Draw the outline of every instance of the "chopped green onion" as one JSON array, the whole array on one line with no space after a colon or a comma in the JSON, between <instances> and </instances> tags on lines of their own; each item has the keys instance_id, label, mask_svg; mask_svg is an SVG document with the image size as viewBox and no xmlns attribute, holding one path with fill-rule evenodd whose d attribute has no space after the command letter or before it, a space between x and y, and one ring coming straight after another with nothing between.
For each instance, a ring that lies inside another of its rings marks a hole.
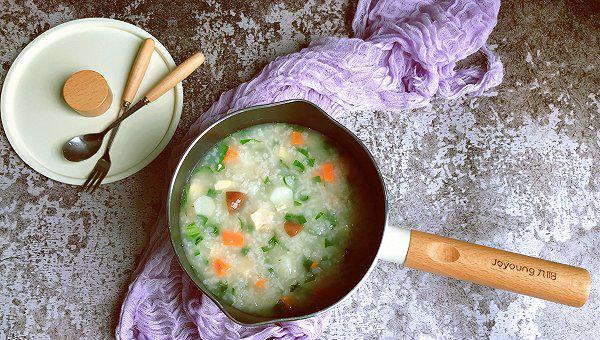
<instances>
[{"instance_id":1,"label":"chopped green onion","mask_svg":"<svg viewBox=\"0 0 600 340\"><path fill-rule=\"evenodd\" d=\"M288 213L284 217L286 221L288 221L295 222L300 224L304 224L308 221L307 220L303 215L296 215Z\"/></svg>"},{"instance_id":2,"label":"chopped green onion","mask_svg":"<svg viewBox=\"0 0 600 340\"><path fill-rule=\"evenodd\" d=\"M194 173L197 173L203 171L208 171L212 173L214 171L211 168L211 167L204 165L206 166L197 167L199 168L195 169Z\"/></svg>"},{"instance_id":3,"label":"chopped green onion","mask_svg":"<svg viewBox=\"0 0 600 340\"><path fill-rule=\"evenodd\" d=\"M247 247L243 247L241 250L241 254L244 256L246 256L249 252L250 249Z\"/></svg>"},{"instance_id":4,"label":"chopped green onion","mask_svg":"<svg viewBox=\"0 0 600 340\"><path fill-rule=\"evenodd\" d=\"M275 236L273 236L270 240L269 238L268 245L266 246L262 246L261 249L263 252L267 252L273 249L275 245L280 244L280 243L277 237Z\"/></svg>"},{"instance_id":5,"label":"chopped green onion","mask_svg":"<svg viewBox=\"0 0 600 340\"><path fill-rule=\"evenodd\" d=\"M298 199L301 201L305 202L306 201L310 198L309 195L304 194L300 194L299 196L298 194Z\"/></svg>"},{"instance_id":6,"label":"chopped green onion","mask_svg":"<svg viewBox=\"0 0 600 340\"><path fill-rule=\"evenodd\" d=\"M240 140L240 143L243 145L251 141L260 142L262 141L252 138L248 138L250 139L244 139Z\"/></svg>"},{"instance_id":7,"label":"chopped green onion","mask_svg":"<svg viewBox=\"0 0 600 340\"><path fill-rule=\"evenodd\" d=\"M297 206L301 206L302 204L302 203L296 200L294 200L294 205Z\"/></svg>"},{"instance_id":8,"label":"chopped green onion","mask_svg":"<svg viewBox=\"0 0 600 340\"><path fill-rule=\"evenodd\" d=\"M319 183L323 182L322 181L320 176L316 176L312 178L314 182Z\"/></svg>"},{"instance_id":9,"label":"chopped green onion","mask_svg":"<svg viewBox=\"0 0 600 340\"><path fill-rule=\"evenodd\" d=\"M311 271L311 268L310 268L313 262L313 261L305 257L304 257L303 261L303 265L306 271Z\"/></svg>"},{"instance_id":10,"label":"chopped green onion","mask_svg":"<svg viewBox=\"0 0 600 340\"><path fill-rule=\"evenodd\" d=\"M221 296L222 297L226 292L228 288L228 286L227 282L221 281L219 281L217 285L217 295Z\"/></svg>"},{"instance_id":11,"label":"chopped green onion","mask_svg":"<svg viewBox=\"0 0 600 340\"><path fill-rule=\"evenodd\" d=\"M286 164L285 163L282 159L279 159L279 164L286 169L289 169L289 166Z\"/></svg>"},{"instance_id":12,"label":"chopped green onion","mask_svg":"<svg viewBox=\"0 0 600 340\"><path fill-rule=\"evenodd\" d=\"M208 219L208 217L199 214L198 216L197 214L198 223L199 221L200 225L205 225L207 223Z\"/></svg>"},{"instance_id":13,"label":"chopped green onion","mask_svg":"<svg viewBox=\"0 0 600 340\"><path fill-rule=\"evenodd\" d=\"M303 173L305 171L305 167L300 161L296 160L294 160L293 165L297 167L300 172Z\"/></svg>"},{"instance_id":14,"label":"chopped green onion","mask_svg":"<svg viewBox=\"0 0 600 340\"><path fill-rule=\"evenodd\" d=\"M266 184L270 183L270 180L268 176L267 176L263 182L263 184L268 185Z\"/></svg>"},{"instance_id":15,"label":"chopped green onion","mask_svg":"<svg viewBox=\"0 0 600 340\"><path fill-rule=\"evenodd\" d=\"M254 226L250 223L245 222L245 221L238 217L239 223L240 221L240 226L241 230L247 232L251 232L254 230Z\"/></svg>"},{"instance_id":16,"label":"chopped green onion","mask_svg":"<svg viewBox=\"0 0 600 340\"><path fill-rule=\"evenodd\" d=\"M332 226L335 227L338 225L338 221L337 219L334 215L329 212L321 211L323 212L319 212L315 217L315 220L317 220L323 217L328 221L329 221Z\"/></svg>"},{"instance_id":17,"label":"chopped green onion","mask_svg":"<svg viewBox=\"0 0 600 340\"><path fill-rule=\"evenodd\" d=\"M180 206L181 208L185 207L186 204L188 200L188 186L184 187L182 194L182 197L180 202Z\"/></svg>"},{"instance_id":18,"label":"chopped green onion","mask_svg":"<svg viewBox=\"0 0 600 340\"><path fill-rule=\"evenodd\" d=\"M268 272L271 274L274 274L274 269L272 268L268 268Z\"/></svg>"},{"instance_id":19,"label":"chopped green onion","mask_svg":"<svg viewBox=\"0 0 600 340\"><path fill-rule=\"evenodd\" d=\"M312 167L313 167L315 163L315 159L313 158L309 158L307 161L307 165L311 166Z\"/></svg>"},{"instance_id":20,"label":"chopped green onion","mask_svg":"<svg viewBox=\"0 0 600 340\"><path fill-rule=\"evenodd\" d=\"M199 250L198 252L197 250L195 253L194 251L194 256L199 256L200 254Z\"/></svg>"},{"instance_id":21,"label":"chopped green onion","mask_svg":"<svg viewBox=\"0 0 600 340\"><path fill-rule=\"evenodd\" d=\"M235 296L236 292L236 291L235 287L232 287L231 290L231 294Z\"/></svg>"},{"instance_id":22,"label":"chopped green onion","mask_svg":"<svg viewBox=\"0 0 600 340\"><path fill-rule=\"evenodd\" d=\"M218 236L219 234L219 229L217 225L207 225L208 228L212 228L212 233L214 236Z\"/></svg>"},{"instance_id":23,"label":"chopped green onion","mask_svg":"<svg viewBox=\"0 0 600 340\"><path fill-rule=\"evenodd\" d=\"M216 198L216 196L217 196L219 192L213 189L214 188L209 188L209 189L206 195L212 198Z\"/></svg>"},{"instance_id":24,"label":"chopped green onion","mask_svg":"<svg viewBox=\"0 0 600 340\"><path fill-rule=\"evenodd\" d=\"M284 184L285 184L289 187L293 187L293 186L295 182L295 176L291 175L287 175L289 176L284 176L283 179Z\"/></svg>"},{"instance_id":25,"label":"chopped green onion","mask_svg":"<svg viewBox=\"0 0 600 340\"><path fill-rule=\"evenodd\" d=\"M310 157L309 154L308 150L304 148L297 148L297 151L304 155L304 156L308 158Z\"/></svg>"},{"instance_id":26,"label":"chopped green onion","mask_svg":"<svg viewBox=\"0 0 600 340\"><path fill-rule=\"evenodd\" d=\"M218 147L218 151L217 149L218 155L218 161L219 163L223 161L227 152L229 148L229 147L226 142L221 142Z\"/></svg>"},{"instance_id":27,"label":"chopped green onion","mask_svg":"<svg viewBox=\"0 0 600 340\"><path fill-rule=\"evenodd\" d=\"M324 244L326 249L327 247L335 245L334 241L332 239L326 238L325 239Z\"/></svg>"}]
</instances>

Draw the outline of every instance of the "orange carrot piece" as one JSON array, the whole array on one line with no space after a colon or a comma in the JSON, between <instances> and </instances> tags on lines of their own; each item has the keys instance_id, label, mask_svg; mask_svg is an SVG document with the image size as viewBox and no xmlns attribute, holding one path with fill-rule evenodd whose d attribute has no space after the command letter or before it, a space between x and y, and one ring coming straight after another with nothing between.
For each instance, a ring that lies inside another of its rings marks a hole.
<instances>
[{"instance_id":1,"label":"orange carrot piece","mask_svg":"<svg viewBox=\"0 0 600 340\"><path fill-rule=\"evenodd\" d=\"M229 146L223 160L224 163L230 163L234 162L237 158L238 156L238 152L236 148L234 147Z\"/></svg>"},{"instance_id":2,"label":"orange carrot piece","mask_svg":"<svg viewBox=\"0 0 600 340\"><path fill-rule=\"evenodd\" d=\"M310 269L313 270L317 268L319 262L320 261L316 260L315 261L314 260L310 266Z\"/></svg>"},{"instance_id":3,"label":"orange carrot piece","mask_svg":"<svg viewBox=\"0 0 600 340\"><path fill-rule=\"evenodd\" d=\"M290 295L285 295L280 298L281 302L282 301L286 308L292 308L295 302L293 297Z\"/></svg>"},{"instance_id":4,"label":"orange carrot piece","mask_svg":"<svg viewBox=\"0 0 600 340\"><path fill-rule=\"evenodd\" d=\"M302 133L298 131L293 131L291 135L291 141L292 145L296 146L305 144L304 143L304 139Z\"/></svg>"},{"instance_id":5,"label":"orange carrot piece","mask_svg":"<svg viewBox=\"0 0 600 340\"><path fill-rule=\"evenodd\" d=\"M213 263L213 267L217 276L222 276L228 272L231 268L231 266L226 262L221 259L215 259Z\"/></svg>"},{"instance_id":6,"label":"orange carrot piece","mask_svg":"<svg viewBox=\"0 0 600 340\"><path fill-rule=\"evenodd\" d=\"M327 182L332 182L334 179L334 168L333 163L324 163L322 166L322 172L323 180Z\"/></svg>"},{"instance_id":7,"label":"orange carrot piece","mask_svg":"<svg viewBox=\"0 0 600 340\"><path fill-rule=\"evenodd\" d=\"M303 226L300 224L296 222L290 221L286 221L284 224L284 228L287 234L291 237L293 237L303 230Z\"/></svg>"},{"instance_id":8,"label":"orange carrot piece","mask_svg":"<svg viewBox=\"0 0 600 340\"><path fill-rule=\"evenodd\" d=\"M238 232L226 230L222 232L222 244L225 246L242 247L244 244L244 236L242 233Z\"/></svg>"},{"instance_id":9,"label":"orange carrot piece","mask_svg":"<svg viewBox=\"0 0 600 340\"><path fill-rule=\"evenodd\" d=\"M267 279L266 278L261 278L255 282L255 286L262 289L262 287L263 289L265 285L267 281Z\"/></svg>"}]
</instances>

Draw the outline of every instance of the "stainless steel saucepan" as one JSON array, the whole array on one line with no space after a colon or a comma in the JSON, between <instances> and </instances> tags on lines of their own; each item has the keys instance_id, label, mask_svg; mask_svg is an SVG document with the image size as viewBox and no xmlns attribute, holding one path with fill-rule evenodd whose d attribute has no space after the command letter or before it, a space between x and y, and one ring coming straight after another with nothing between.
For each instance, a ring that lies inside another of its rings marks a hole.
<instances>
[{"instance_id":1,"label":"stainless steel saucepan","mask_svg":"<svg viewBox=\"0 0 600 340\"><path fill-rule=\"evenodd\" d=\"M168 219L172 244L181 265L196 285L216 303L232 320L244 325L259 325L268 323L295 320L309 317L333 307L354 291L366 278L379 259L400 263L408 267L531 296L572 306L580 307L584 305L589 295L591 282L589 272L585 269L548 261L414 230L388 226L388 205L385 186L380 173L370 153L355 135L331 118L314 104L299 99L271 104L253 107L233 113L213 124L194 140L182 156L174 172L168 195ZM192 268L185 255L181 240L179 223L180 201L184 187L194 167L202 156L220 140L241 129L264 123L287 123L300 125L316 130L329 137L360 169L360 178L354 179L366 200L360 204L365 217L353 232L352 239L357 238L349 257L346 261L349 274L338 286L336 290L316 303L313 309L300 311L296 314L280 318L258 316L246 313L222 302L207 289Z\"/></svg>"}]
</instances>

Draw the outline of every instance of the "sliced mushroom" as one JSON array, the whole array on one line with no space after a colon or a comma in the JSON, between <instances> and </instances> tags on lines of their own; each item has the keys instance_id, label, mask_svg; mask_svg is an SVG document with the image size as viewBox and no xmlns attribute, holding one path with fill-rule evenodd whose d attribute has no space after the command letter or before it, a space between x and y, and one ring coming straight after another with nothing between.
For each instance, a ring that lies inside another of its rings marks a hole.
<instances>
[{"instance_id":1,"label":"sliced mushroom","mask_svg":"<svg viewBox=\"0 0 600 340\"><path fill-rule=\"evenodd\" d=\"M284 224L284 228L287 234L291 237L293 237L303 230L303 225L296 222L290 221L286 221Z\"/></svg>"},{"instance_id":2,"label":"sliced mushroom","mask_svg":"<svg viewBox=\"0 0 600 340\"><path fill-rule=\"evenodd\" d=\"M233 213L232 212L242 208L244 204L246 199L246 195L244 193L235 191L229 191L227 192L226 193L226 200L227 208L229 213Z\"/></svg>"}]
</instances>

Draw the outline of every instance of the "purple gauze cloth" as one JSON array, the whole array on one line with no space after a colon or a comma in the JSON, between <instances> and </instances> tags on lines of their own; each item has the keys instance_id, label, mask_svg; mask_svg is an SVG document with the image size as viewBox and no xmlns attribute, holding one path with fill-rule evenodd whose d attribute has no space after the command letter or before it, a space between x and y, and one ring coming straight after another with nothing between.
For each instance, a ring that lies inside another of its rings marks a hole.
<instances>
[{"instance_id":1,"label":"purple gauze cloth","mask_svg":"<svg viewBox=\"0 0 600 340\"><path fill-rule=\"evenodd\" d=\"M500 60L484 44L496 23L501 0L476 1L472 0L443 1L395 0L359 0L353 24L354 38L321 38L299 52L277 58L263 69L254 79L222 94L219 100L192 125L181 144L173 149L167 174L171 173L180 155L194 138L209 125L230 112L252 106L289 99L306 99L316 104L333 116L352 110L392 110L416 108L426 105L434 95L449 99L467 94L478 95L502 82L503 70ZM244 327L228 319L211 300L202 294L182 270L171 247L163 210L137 269L124 301L116 334L118 339L184 339L191 338L214 339L246 338L251 339L309 339L316 338L327 325L328 313L304 320L257 327ZM487 69L472 67L456 70L455 63L478 51L482 51L487 59Z\"/></svg>"}]
</instances>

